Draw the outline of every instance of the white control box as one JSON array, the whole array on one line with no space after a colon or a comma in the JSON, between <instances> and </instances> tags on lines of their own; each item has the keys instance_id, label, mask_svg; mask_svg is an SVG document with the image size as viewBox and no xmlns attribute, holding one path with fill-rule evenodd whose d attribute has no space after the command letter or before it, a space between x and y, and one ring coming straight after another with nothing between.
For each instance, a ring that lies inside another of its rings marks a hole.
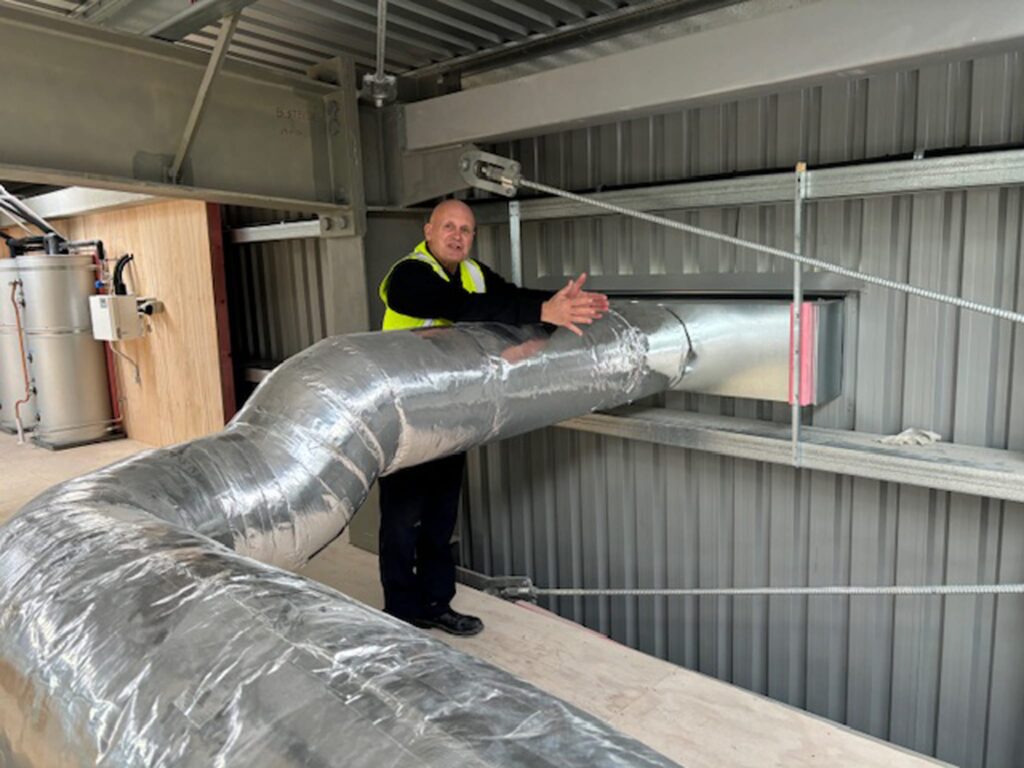
<instances>
[{"instance_id":1,"label":"white control box","mask_svg":"<svg viewBox=\"0 0 1024 768\"><path fill-rule=\"evenodd\" d=\"M117 341L141 337L143 333L143 323L138 311L135 295L94 295L89 297L93 336L96 340L109 341Z\"/></svg>"}]
</instances>

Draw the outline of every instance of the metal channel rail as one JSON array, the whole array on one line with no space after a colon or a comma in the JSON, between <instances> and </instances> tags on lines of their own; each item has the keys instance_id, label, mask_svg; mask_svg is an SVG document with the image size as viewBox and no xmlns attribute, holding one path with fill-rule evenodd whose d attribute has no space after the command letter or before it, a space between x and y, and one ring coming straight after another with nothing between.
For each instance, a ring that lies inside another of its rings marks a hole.
<instances>
[{"instance_id":1,"label":"metal channel rail","mask_svg":"<svg viewBox=\"0 0 1024 768\"><path fill-rule=\"evenodd\" d=\"M823 596L844 597L867 596L956 596L1024 594L1024 583L917 585L875 585L869 586L847 585L684 588L557 588L537 587L527 576L490 576L460 567L456 571L460 582L491 595L508 600L523 600L535 603L538 597L592 597L601 596L624 597L750 597L764 596L775 597Z\"/></svg>"}]
</instances>

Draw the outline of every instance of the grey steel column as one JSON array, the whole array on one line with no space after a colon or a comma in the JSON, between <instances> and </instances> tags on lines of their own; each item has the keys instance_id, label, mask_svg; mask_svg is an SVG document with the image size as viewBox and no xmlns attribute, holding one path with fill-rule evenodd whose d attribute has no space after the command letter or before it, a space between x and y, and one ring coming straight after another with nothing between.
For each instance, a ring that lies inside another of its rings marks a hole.
<instances>
[{"instance_id":1,"label":"grey steel column","mask_svg":"<svg viewBox=\"0 0 1024 768\"><path fill-rule=\"evenodd\" d=\"M510 234L511 268L511 281L521 288L523 283L522 266L521 225L520 204L519 200L511 200L508 205L508 210Z\"/></svg>"},{"instance_id":2,"label":"grey steel column","mask_svg":"<svg viewBox=\"0 0 1024 768\"><path fill-rule=\"evenodd\" d=\"M802 280L802 264L794 261L793 269L792 352L791 369L792 391L792 458L794 466L799 466L800 462L801 390L801 314L803 299ZM803 211L806 192L806 163L801 162L796 165L796 186L794 198L794 253L802 256L803 240Z\"/></svg>"}]
</instances>

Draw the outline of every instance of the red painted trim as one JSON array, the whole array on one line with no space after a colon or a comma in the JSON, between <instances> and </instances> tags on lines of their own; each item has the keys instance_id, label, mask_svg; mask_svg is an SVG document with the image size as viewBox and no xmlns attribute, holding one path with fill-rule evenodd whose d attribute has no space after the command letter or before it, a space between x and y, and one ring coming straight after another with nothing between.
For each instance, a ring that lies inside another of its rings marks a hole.
<instances>
[{"instance_id":1,"label":"red painted trim","mask_svg":"<svg viewBox=\"0 0 1024 768\"><path fill-rule=\"evenodd\" d=\"M108 392L111 403L111 415L115 423L120 423L127 437L127 430L122 421L121 403L117 378L117 371L112 348L110 342L103 342L108 380ZM97 280L103 279L102 266L99 260L98 251L94 250L92 256ZM102 293L97 288L96 293Z\"/></svg>"},{"instance_id":2,"label":"red painted trim","mask_svg":"<svg viewBox=\"0 0 1024 768\"><path fill-rule=\"evenodd\" d=\"M211 263L215 316L217 330L219 363L224 416L226 424L237 411L228 304L221 206L213 203L207 203L206 207Z\"/></svg>"},{"instance_id":3,"label":"red painted trim","mask_svg":"<svg viewBox=\"0 0 1024 768\"><path fill-rule=\"evenodd\" d=\"M104 348L108 378L108 389L112 410L112 417L115 422L121 422L122 418L119 391L117 383L116 370L113 352L110 346L110 342L104 342Z\"/></svg>"},{"instance_id":4,"label":"red painted trim","mask_svg":"<svg viewBox=\"0 0 1024 768\"><path fill-rule=\"evenodd\" d=\"M818 306L813 302L803 302L801 308L800 406L813 405L815 384L814 378L815 366L816 331L818 323ZM794 319L793 304L790 307L789 354L790 363L789 370L788 400L791 405L794 399L793 394L793 360L794 348L793 341Z\"/></svg>"}]
</instances>

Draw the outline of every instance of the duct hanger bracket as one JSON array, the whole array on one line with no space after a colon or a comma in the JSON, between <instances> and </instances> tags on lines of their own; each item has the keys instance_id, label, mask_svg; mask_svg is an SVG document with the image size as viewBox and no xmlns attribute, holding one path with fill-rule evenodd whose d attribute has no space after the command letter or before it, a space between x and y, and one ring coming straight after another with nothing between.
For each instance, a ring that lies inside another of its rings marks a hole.
<instances>
[{"instance_id":1,"label":"duct hanger bracket","mask_svg":"<svg viewBox=\"0 0 1024 768\"><path fill-rule=\"evenodd\" d=\"M398 92L396 76L392 75L378 75L374 73L368 73L363 76L362 87L359 92L359 97L371 102L378 108L396 100Z\"/></svg>"},{"instance_id":2,"label":"duct hanger bracket","mask_svg":"<svg viewBox=\"0 0 1024 768\"><path fill-rule=\"evenodd\" d=\"M515 196L522 177L520 164L514 160L478 150L471 150L462 155L459 162L461 175L468 185L507 197Z\"/></svg>"}]
</instances>

